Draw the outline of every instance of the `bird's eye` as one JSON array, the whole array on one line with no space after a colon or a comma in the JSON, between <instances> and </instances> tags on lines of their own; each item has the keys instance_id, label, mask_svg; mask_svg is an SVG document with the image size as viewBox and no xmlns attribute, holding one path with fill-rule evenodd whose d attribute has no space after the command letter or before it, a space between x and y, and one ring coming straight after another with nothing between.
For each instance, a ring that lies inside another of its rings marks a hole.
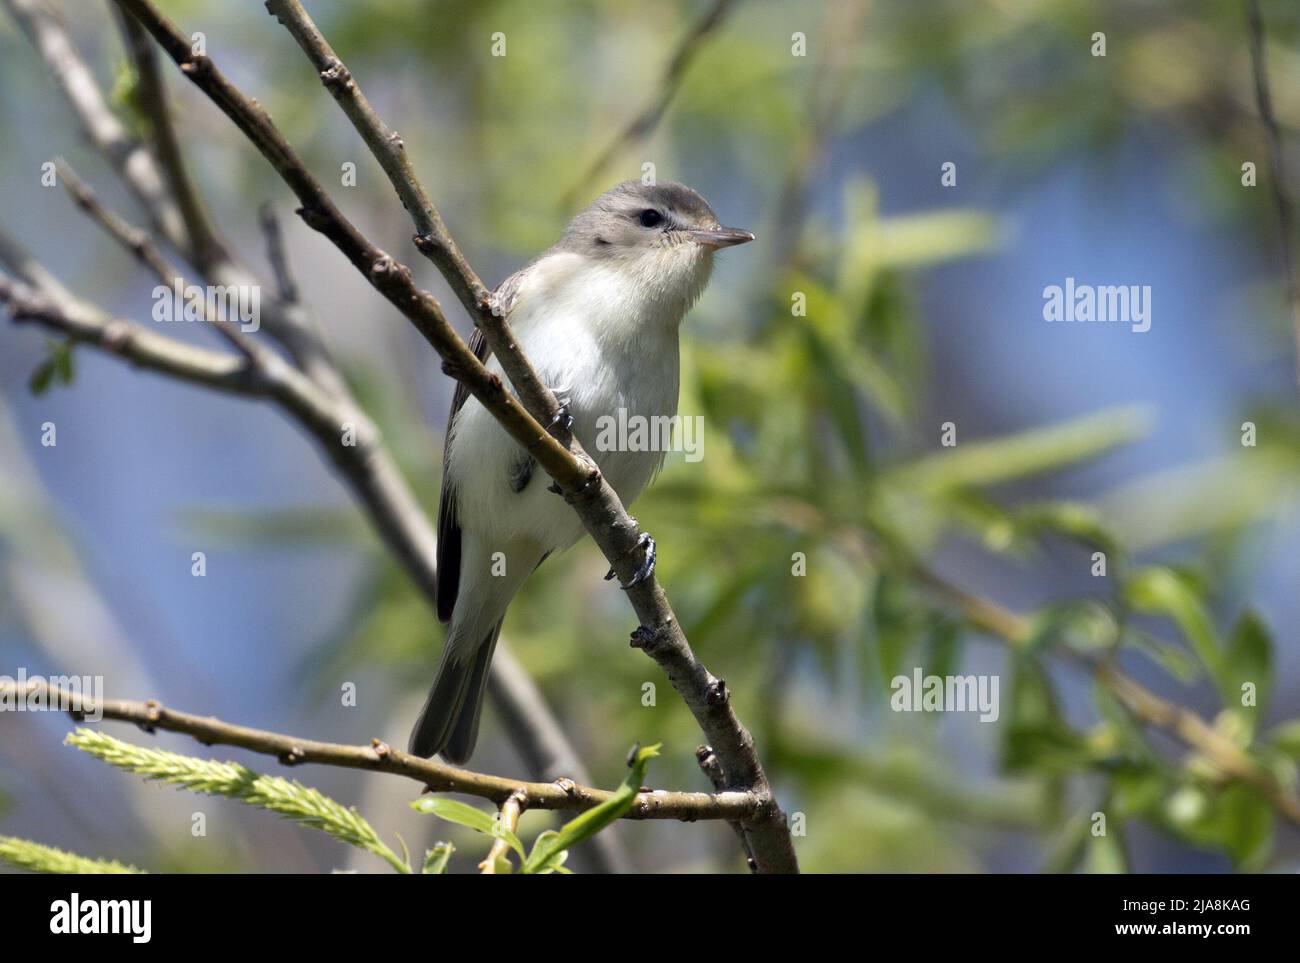
<instances>
[{"instance_id":1,"label":"bird's eye","mask_svg":"<svg viewBox=\"0 0 1300 963\"><path fill-rule=\"evenodd\" d=\"M641 225L647 228L651 228L656 226L662 222L662 216L658 211L653 209L645 209L639 216L639 221Z\"/></svg>"}]
</instances>

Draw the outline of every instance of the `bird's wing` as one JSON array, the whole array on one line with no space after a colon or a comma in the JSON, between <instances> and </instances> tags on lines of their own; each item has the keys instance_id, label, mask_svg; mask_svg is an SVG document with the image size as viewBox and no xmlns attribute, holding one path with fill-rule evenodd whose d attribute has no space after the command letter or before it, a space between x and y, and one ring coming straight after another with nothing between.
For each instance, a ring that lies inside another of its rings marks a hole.
<instances>
[{"instance_id":1,"label":"bird's wing","mask_svg":"<svg viewBox=\"0 0 1300 963\"><path fill-rule=\"evenodd\" d=\"M458 518L455 494L448 481L448 457L454 421L469 397L469 390L463 382L458 382L455 388L448 419L444 447L443 474L438 521L436 606L438 618L445 624L451 619L459 588L461 555L461 529ZM525 267L506 279L493 293L493 309L508 317L514 307L523 278L529 268ZM482 331L476 326L469 338L468 347L481 362L486 363L490 355L490 350Z\"/></svg>"}]
</instances>

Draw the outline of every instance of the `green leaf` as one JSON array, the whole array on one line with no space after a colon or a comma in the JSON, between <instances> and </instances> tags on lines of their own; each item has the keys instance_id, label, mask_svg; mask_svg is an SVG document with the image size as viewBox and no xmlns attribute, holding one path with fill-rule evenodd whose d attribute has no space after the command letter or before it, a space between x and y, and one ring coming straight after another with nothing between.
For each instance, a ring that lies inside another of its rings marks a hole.
<instances>
[{"instance_id":1,"label":"green leaf","mask_svg":"<svg viewBox=\"0 0 1300 963\"><path fill-rule=\"evenodd\" d=\"M56 366L53 358L47 358L39 364L30 377L28 385L32 394L38 396L43 395L51 385L56 372Z\"/></svg>"},{"instance_id":2,"label":"green leaf","mask_svg":"<svg viewBox=\"0 0 1300 963\"><path fill-rule=\"evenodd\" d=\"M422 874L446 874L449 859L456 849L451 842L440 842L426 852L422 870Z\"/></svg>"},{"instance_id":3,"label":"green leaf","mask_svg":"<svg viewBox=\"0 0 1300 963\"><path fill-rule=\"evenodd\" d=\"M467 804L452 800L435 797L425 797L411 803L412 808L424 813L432 814L446 821L467 827L491 837L504 839L517 854L521 860L525 858L525 849L516 834L502 826L499 819Z\"/></svg>"},{"instance_id":4,"label":"green leaf","mask_svg":"<svg viewBox=\"0 0 1300 963\"><path fill-rule=\"evenodd\" d=\"M562 849L543 867L537 870L537 874L547 874L555 872L571 874L571 870L566 869L563 864L567 861L569 849ZM561 839L560 833L554 830L547 830L538 836L534 843L534 852L541 845L549 846Z\"/></svg>"},{"instance_id":5,"label":"green leaf","mask_svg":"<svg viewBox=\"0 0 1300 963\"><path fill-rule=\"evenodd\" d=\"M71 385L74 375L73 342L47 339L49 354L35 369L29 379L29 388L32 394L39 396L46 392L56 378L64 385Z\"/></svg>"},{"instance_id":6,"label":"green leaf","mask_svg":"<svg viewBox=\"0 0 1300 963\"><path fill-rule=\"evenodd\" d=\"M71 385L74 375L74 364L73 345L70 340L54 346L53 360L56 373L60 382L65 385Z\"/></svg>"},{"instance_id":7,"label":"green leaf","mask_svg":"<svg viewBox=\"0 0 1300 963\"><path fill-rule=\"evenodd\" d=\"M1027 535L1039 535L1047 533L1059 534L1091 548L1100 549L1106 553L1111 564L1118 558L1120 551L1118 541L1105 525L1101 513L1091 506L1071 501L1050 501L1033 504L1017 513L1015 521L1018 527Z\"/></svg>"},{"instance_id":8,"label":"green leaf","mask_svg":"<svg viewBox=\"0 0 1300 963\"><path fill-rule=\"evenodd\" d=\"M956 445L894 469L889 474L889 480L907 489L915 488L929 493L941 493L967 486L988 486L1062 469L1072 464L1091 459L1113 448L1136 439L1145 433L1150 420L1144 409L1128 407L1108 410L1058 425L1028 430L1011 436L983 441L964 440L959 431Z\"/></svg>"},{"instance_id":9,"label":"green leaf","mask_svg":"<svg viewBox=\"0 0 1300 963\"><path fill-rule=\"evenodd\" d=\"M1242 869L1259 869L1266 860L1272 844L1275 812L1267 801L1245 786L1234 786L1224 791L1219 802L1219 810L1225 848Z\"/></svg>"},{"instance_id":10,"label":"green leaf","mask_svg":"<svg viewBox=\"0 0 1300 963\"><path fill-rule=\"evenodd\" d=\"M1063 714L1052 681L1043 668L1030 659L1017 659L1012 681L1011 705L1003 751L1004 765L1009 772L1036 771L1049 774L1062 774L1076 770L1090 761L1091 755L1083 738L1070 727Z\"/></svg>"},{"instance_id":11,"label":"green leaf","mask_svg":"<svg viewBox=\"0 0 1300 963\"><path fill-rule=\"evenodd\" d=\"M1185 635L1197 657L1220 685L1220 692L1224 693L1223 682L1224 659L1217 642L1215 629L1207 609L1198 592L1187 579L1170 569L1163 567L1151 567L1136 571L1124 585L1125 598L1136 611L1171 618Z\"/></svg>"},{"instance_id":12,"label":"green leaf","mask_svg":"<svg viewBox=\"0 0 1300 963\"><path fill-rule=\"evenodd\" d=\"M1026 651L1031 652L1060 643L1084 652L1108 649L1119 641L1119 630L1115 617L1105 605L1089 598L1050 604L1034 614Z\"/></svg>"},{"instance_id":13,"label":"green leaf","mask_svg":"<svg viewBox=\"0 0 1300 963\"><path fill-rule=\"evenodd\" d=\"M1263 866L1272 847L1274 814L1272 806L1249 787L1238 783L1229 785L1216 794L1197 788L1185 787L1169 799L1166 815L1173 826L1186 838L1196 844L1220 849L1228 854L1241 869L1254 870Z\"/></svg>"},{"instance_id":14,"label":"green leaf","mask_svg":"<svg viewBox=\"0 0 1300 963\"><path fill-rule=\"evenodd\" d=\"M1273 647L1269 632L1260 619L1252 613L1248 612L1241 616L1230 637L1225 655L1222 683L1226 705L1246 720L1252 734L1257 720L1263 716L1271 690L1273 677ZM1242 704L1243 694L1242 687L1247 684L1254 685L1254 706L1249 707Z\"/></svg>"},{"instance_id":15,"label":"green leaf","mask_svg":"<svg viewBox=\"0 0 1300 963\"><path fill-rule=\"evenodd\" d=\"M539 836L521 871L525 873L543 873L557 869L562 864L565 851L591 837L626 813L631 807L644 782L649 760L659 755L660 744L635 750L631 763L631 771L622 784L607 801L583 813L563 826L559 832L554 834L544 833Z\"/></svg>"}]
</instances>

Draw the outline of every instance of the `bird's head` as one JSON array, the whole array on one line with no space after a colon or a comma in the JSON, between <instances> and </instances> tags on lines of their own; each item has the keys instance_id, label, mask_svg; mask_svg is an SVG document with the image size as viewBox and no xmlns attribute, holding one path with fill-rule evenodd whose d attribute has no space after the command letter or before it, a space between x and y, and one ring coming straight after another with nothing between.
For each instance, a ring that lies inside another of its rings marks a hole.
<instances>
[{"instance_id":1,"label":"bird's head","mask_svg":"<svg viewBox=\"0 0 1300 963\"><path fill-rule=\"evenodd\" d=\"M715 250L754 240L752 232L723 226L701 194L679 183L663 182L648 186L636 180L624 182L605 192L570 222L559 247L605 264L625 276L641 290L642 296L666 302L684 301L684 310L698 298L708 281Z\"/></svg>"}]
</instances>

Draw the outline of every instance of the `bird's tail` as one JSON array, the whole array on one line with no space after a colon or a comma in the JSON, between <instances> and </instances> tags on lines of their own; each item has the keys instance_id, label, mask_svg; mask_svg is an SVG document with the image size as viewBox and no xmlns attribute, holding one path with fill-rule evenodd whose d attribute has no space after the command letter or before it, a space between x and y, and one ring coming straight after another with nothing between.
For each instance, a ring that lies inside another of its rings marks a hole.
<instances>
[{"instance_id":1,"label":"bird's tail","mask_svg":"<svg viewBox=\"0 0 1300 963\"><path fill-rule=\"evenodd\" d=\"M471 660L456 660L452 645L446 646L433 684L410 738L408 752L426 758L440 753L451 763L461 765L468 761L475 745L492 657L501 629L499 620L474 649Z\"/></svg>"}]
</instances>

